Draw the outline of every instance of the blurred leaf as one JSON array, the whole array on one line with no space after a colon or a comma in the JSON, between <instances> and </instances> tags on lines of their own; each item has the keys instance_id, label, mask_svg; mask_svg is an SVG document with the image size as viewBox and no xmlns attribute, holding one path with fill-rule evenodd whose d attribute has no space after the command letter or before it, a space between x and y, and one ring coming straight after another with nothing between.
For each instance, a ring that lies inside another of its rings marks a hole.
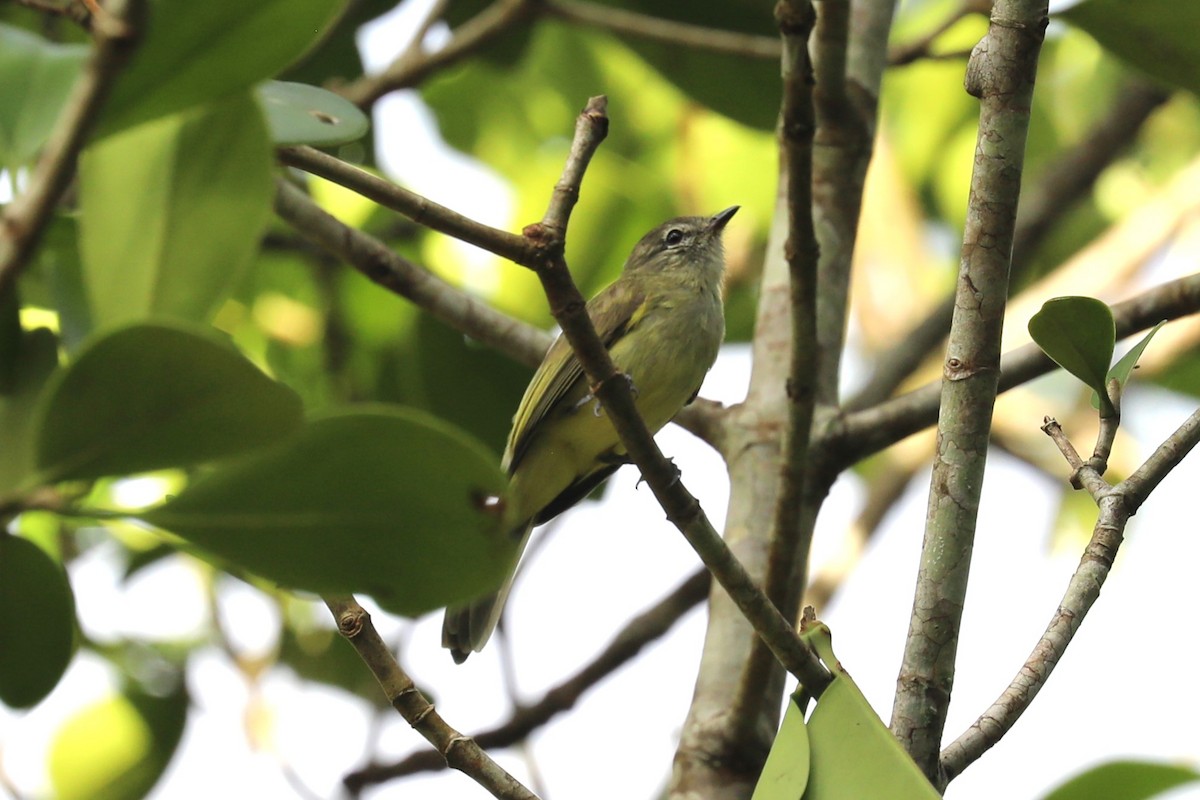
<instances>
[{"instance_id":1,"label":"blurred leaf","mask_svg":"<svg viewBox=\"0 0 1200 800\"><path fill-rule=\"evenodd\" d=\"M1200 348L1189 348L1174 358L1169 366L1163 369L1155 371L1149 378L1155 384L1172 391L1188 394L1194 397L1200 397Z\"/></svg>"},{"instance_id":2,"label":"blurred leaf","mask_svg":"<svg viewBox=\"0 0 1200 800\"><path fill-rule=\"evenodd\" d=\"M163 560L178 554L178 549L164 543L160 543L147 549L125 550L125 561L121 576L122 580L128 581L143 569L157 564Z\"/></svg>"},{"instance_id":3,"label":"blurred leaf","mask_svg":"<svg viewBox=\"0 0 1200 800\"><path fill-rule=\"evenodd\" d=\"M751 800L801 800L807 788L810 775L810 747L807 728L804 721L804 713L794 694L788 701L781 725L754 790Z\"/></svg>"},{"instance_id":4,"label":"blurred leaf","mask_svg":"<svg viewBox=\"0 0 1200 800\"><path fill-rule=\"evenodd\" d=\"M1104 47L1129 64L1155 78L1200 95L1200 39L1194 33L1200 29L1200 4L1175 0L1084 0L1057 15L1089 33Z\"/></svg>"},{"instance_id":5,"label":"blurred leaf","mask_svg":"<svg viewBox=\"0 0 1200 800\"><path fill-rule=\"evenodd\" d=\"M17 28L0 24L0 86L5 87L0 93L0 166L14 167L29 161L36 155L46 140L88 53L87 46L56 44Z\"/></svg>"},{"instance_id":6,"label":"blurred leaf","mask_svg":"<svg viewBox=\"0 0 1200 800\"><path fill-rule=\"evenodd\" d=\"M395 8L396 0L350 0L319 42L284 70L279 76L285 80L316 85L335 85L355 79L364 73L357 41L360 27Z\"/></svg>"},{"instance_id":7,"label":"blurred leaf","mask_svg":"<svg viewBox=\"0 0 1200 800\"><path fill-rule=\"evenodd\" d=\"M42 480L50 482L142 472L161 468L186 466L260 447L293 432L301 424L302 410L294 392L270 379L232 348L204 329L162 324L148 324L122 328L88 344L71 364L57 376L42 403L37 429L36 461Z\"/></svg>"},{"instance_id":8,"label":"blurred leaf","mask_svg":"<svg viewBox=\"0 0 1200 800\"><path fill-rule=\"evenodd\" d=\"M742 123L763 130L774 130L782 89L780 65L776 60L719 54L674 44L659 43L632 37L624 42L674 84L701 104ZM683 5L671 0L616 0L608 4L657 17L722 30L776 37L779 32L773 16L771 5L749 0L704 0Z\"/></svg>"},{"instance_id":9,"label":"blurred leaf","mask_svg":"<svg viewBox=\"0 0 1200 800\"><path fill-rule=\"evenodd\" d=\"M366 701L380 711L391 705L373 675L363 667L362 661L356 650L337 632L329 628L316 628L297 630L291 626L284 626L277 659L289 667L301 678L339 688Z\"/></svg>"},{"instance_id":10,"label":"blurred leaf","mask_svg":"<svg viewBox=\"0 0 1200 800\"><path fill-rule=\"evenodd\" d=\"M0 296L0 399L11 394L17 389L19 360L23 348L24 334L20 317L20 301L15 291L9 291Z\"/></svg>"},{"instance_id":11,"label":"blurred leaf","mask_svg":"<svg viewBox=\"0 0 1200 800\"><path fill-rule=\"evenodd\" d=\"M1085 297L1061 297L1046 301L1041 308L1029 321L1028 330L1035 343L1057 364L1107 399L1105 383L1115 345L1115 326L1111 311L1101 300Z\"/></svg>"},{"instance_id":12,"label":"blurred leaf","mask_svg":"<svg viewBox=\"0 0 1200 800\"><path fill-rule=\"evenodd\" d=\"M397 356L397 367L401 370L393 390L396 401L422 408L468 431L492 450L497 461L506 441L513 415L532 374L530 370L493 350L473 342L428 314L420 314L413 336L407 338Z\"/></svg>"},{"instance_id":13,"label":"blurred leaf","mask_svg":"<svg viewBox=\"0 0 1200 800\"><path fill-rule=\"evenodd\" d=\"M27 708L37 704L56 686L73 657L75 624L74 599L64 569L36 545L29 541L0 531L0 673L0 701L13 708Z\"/></svg>"},{"instance_id":14,"label":"blurred leaf","mask_svg":"<svg viewBox=\"0 0 1200 800\"><path fill-rule=\"evenodd\" d=\"M1200 773L1196 769L1177 765L1134 761L1115 761L1088 770L1066 782L1044 797L1043 800L1147 800L1175 788L1200 781Z\"/></svg>"},{"instance_id":15,"label":"blurred leaf","mask_svg":"<svg viewBox=\"0 0 1200 800\"><path fill-rule=\"evenodd\" d=\"M120 73L100 121L97 136L102 137L137 124L236 93L273 76L302 54L331 22L343 2L339 0L261 0L249 3L238 0L153 0L140 43L127 67Z\"/></svg>"},{"instance_id":16,"label":"blurred leaf","mask_svg":"<svg viewBox=\"0 0 1200 800\"><path fill-rule=\"evenodd\" d=\"M305 431L278 446L204 474L173 500L138 516L183 537L216 556L286 587L324 594L368 593L387 609L412 616L478 595L498 586L512 564L517 543L502 536L504 526L499 514L482 507L486 497L502 495L506 483L493 455L470 437L437 419L412 410L379 407L330 416L311 423Z\"/></svg>"},{"instance_id":17,"label":"blurred leaf","mask_svg":"<svg viewBox=\"0 0 1200 800\"><path fill-rule=\"evenodd\" d=\"M1164 319L1157 324L1114 365L1107 373L1106 381L1117 380L1121 388L1124 389L1141 356L1153 337L1166 322ZM1100 402L1099 395L1094 392L1091 401L1094 408L1100 409Z\"/></svg>"},{"instance_id":18,"label":"blurred leaf","mask_svg":"<svg viewBox=\"0 0 1200 800\"><path fill-rule=\"evenodd\" d=\"M309 144L315 146L325 146L344 143L361 138L369 128L369 118L354 105L337 94L314 86L278 81L269 81L255 88L258 100L265 113L272 140L276 145Z\"/></svg>"},{"instance_id":19,"label":"blurred leaf","mask_svg":"<svg viewBox=\"0 0 1200 800\"><path fill-rule=\"evenodd\" d=\"M92 145L82 155L80 174L80 244L86 286L96 327L160 314L205 321L229 292L254 253L270 215L272 192L270 143L261 111L249 93L239 93L193 110L154 121Z\"/></svg>"},{"instance_id":20,"label":"blurred leaf","mask_svg":"<svg viewBox=\"0 0 1200 800\"><path fill-rule=\"evenodd\" d=\"M101 700L79 711L62 726L51 745L48 767L57 800L139 800L147 795L162 775L181 738L187 714L188 698L181 682L177 690L161 698L135 691Z\"/></svg>"},{"instance_id":21,"label":"blurred leaf","mask_svg":"<svg viewBox=\"0 0 1200 800\"><path fill-rule=\"evenodd\" d=\"M33 331L21 332L17 351L5 368L12 368L12 390L0 395L0 458L0 493L16 488L34 473L33 439L34 421L40 392L58 363L57 339L49 329L40 328Z\"/></svg>"}]
</instances>

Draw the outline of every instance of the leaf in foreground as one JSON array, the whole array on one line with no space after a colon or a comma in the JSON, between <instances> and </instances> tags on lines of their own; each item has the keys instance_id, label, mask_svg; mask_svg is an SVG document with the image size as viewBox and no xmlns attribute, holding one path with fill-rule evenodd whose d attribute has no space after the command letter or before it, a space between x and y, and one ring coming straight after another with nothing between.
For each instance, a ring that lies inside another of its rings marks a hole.
<instances>
[{"instance_id":1,"label":"leaf in foreground","mask_svg":"<svg viewBox=\"0 0 1200 800\"><path fill-rule=\"evenodd\" d=\"M0 701L13 708L28 708L40 702L57 684L72 658L75 622L73 594L63 569L36 545L25 539L0 532Z\"/></svg>"},{"instance_id":2,"label":"leaf in foreground","mask_svg":"<svg viewBox=\"0 0 1200 800\"><path fill-rule=\"evenodd\" d=\"M1196 769L1180 765L1130 761L1117 761L1100 765L1073 778L1053 791L1043 800L1146 800L1181 786L1200 783L1200 773Z\"/></svg>"},{"instance_id":3,"label":"leaf in foreground","mask_svg":"<svg viewBox=\"0 0 1200 800\"><path fill-rule=\"evenodd\" d=\"M302 422L301 403L293 391L269 378L230 345L215 338L204 328L161 323L132 326L114 331L83 348L75 361L54 379L41 410L36 437L36 465L44 482L102 477L193 465L268 444L296 430Z\"/></svg>"},{"instance_id":4,"label":"leaf in foreground","mask_svg":"<svg viewBox=\"0 0 1200 800\"><path fill-rule=\"evenodd\" d=\"M844 800L848 798L887 798L891 800L937 800L940 796L875 713L863 694L840 664L832 650L830 631L823 624L815 623L801 635L832 671L835 678L821 694L802 731L796 727L810 698L803 686L794 692L752 800Z\"/></svg>"},{"instance_id":5,"label":"leaf in foreground","mask_svg":"<svg viewBox=\"0 0 1200 800\"><path fill-rule=\"evenodd\" d=\"M513 562L517 543L500 534L505 528L496 509L484 507L486 498L500 496L507 483L493 455L466 434L432 417L416 411L377 407L314 420L302 433L277 446L204 475L173 500L140 516L150 523L181 536L220 559L287 587L324 594L367 593L396 614L415 615L481 594L499 585Z\"/></svg>"}]
</instances>

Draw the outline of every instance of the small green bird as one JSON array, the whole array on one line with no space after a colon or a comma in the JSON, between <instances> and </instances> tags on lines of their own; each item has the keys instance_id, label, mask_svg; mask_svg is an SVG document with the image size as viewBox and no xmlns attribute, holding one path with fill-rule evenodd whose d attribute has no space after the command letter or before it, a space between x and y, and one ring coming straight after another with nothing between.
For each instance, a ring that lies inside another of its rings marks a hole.
<instances>
[{"instance_id":1,"label":"small green bird","mask_svg":"<svg viewBox=\"0 0 1200 800\"><path fill-rule=\"evenodd\" d=\"M647 233L633 249L618 279L587 303L588 314L617 367L631 380L638 409L651 433L658 431L695 397L724 337L722 286L724 267L722 230L740 207L734 206L709 217L683 217L670 220ZM629 460L614 429L589 387L589 383L565 338L559 335L535 373L516 412L501 465L510 476L506 516L518 522L510 534L521 542L517 560L535 525L542 524L578 502ZM499 591L445 611L442 642L458 664L484 646L497 624L517 567L515 559L509 578Z\"/></svg>"}]
</instances>

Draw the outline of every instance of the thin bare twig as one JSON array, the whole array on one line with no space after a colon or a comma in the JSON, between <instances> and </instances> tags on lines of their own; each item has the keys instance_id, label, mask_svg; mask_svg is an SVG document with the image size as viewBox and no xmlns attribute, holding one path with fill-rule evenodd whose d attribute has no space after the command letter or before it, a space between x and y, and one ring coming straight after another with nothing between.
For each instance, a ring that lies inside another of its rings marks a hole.
<instances>
[{"instance_id":1,"label":"thin bare twig","mask_svg":"<svg viewBox=\"0 0 1200 800\"><path fill-rule=\"evenodd\" d=\"M596 28L625 36L715 53L767 60L778 60L782 54L780 41L775 37L757 35L707 27L648 15L612 6L578 0L543 0L540 6L541 11L569 22Z\"/></svg>"},{"instance_id":2,"label":"thin bare twig","mask_svg":"<svg viewBox=\"0 0 1200 800\"><path fill-rule=\"evenodd\" d=\"M369 173L335 157L308 146L280 147L276 153L281 162L338 184L401 214L418 224L474 245L519 264L530 264L533 256L526 240L521 236L477 222L416 193Z\"/></svg>"},{"instance_id":3,"label":"thin bare twig","mask_svg":"<svg viewBox=\"0 0 1200 800\"><path fill-rule=\"evenodd\" d=\"M449 726L417 688L410 677L404 672L374 627L369 614L351 597L324 598L341 634L352 644L379 683L390 703L413 728L430 742L449 766L466 774L496 797L508 800L536 800L536 796L493 761L475 741Z\"/></svg>"},{"instance_id":4,"label":"thin bare twig","mask_svg":"<svg viewBox=\"0 0 1200 800\"><path fill-rule=\"evenodd\" d=\"M497 311L489 305L451 286L429 272L403 258L377 239L342 223L321 209L300 190L280 178L276 186L275 210L278 215L294 227L297 232L345 261L377 284L407 298L456 329L526 365L537 366L550 343L549 334Z\"/></svg>"},{"instance_id":5,"label":"thin bare twig","mask_svg":"<svg viewBox=\"0 0 1200 800\"><path fill-rule=\"evenodd\" d=\"M1200 409L1191 415L1134 473L1116 486L1114 490L1124 494L1132 514L1143 504L1150 493L1173 468L1194 448L1200 439Z\"/></svg>"},{"instance_id":6,"label":"thin bare twig","mask_svg":"<svg viewBox=\"0 0 1200 800\"><path fill-rule=\"evenodd\" d=\"M1098 503L1099 514L1089 543L1054 615L1034 649L1004 692L968 729L943 750L940 756L941 767L948 780L959 774L1003 737L1024 712L1046 682L1096 600L1112 568L1129 519L1163 478L1200 442L1200 413L1198 409L1129 477L1115 486L1109 486L1096 469L1082 462L1074 448L1051 419L1043 429L1054 438L1080 482Z\"/></svg>"},{"instance_id":7,"label":"thin bare twig","mask_svg":"<svg viewBox=\"0 0 1200 800\"><path fill-rule=\"evenodd\" d=\"M537 4L531 0L497 0L455 30L452 38L444 47L432 52L425 51L419 38L381 73L363 77L337 90L346 98L363 109L369 107L382 96L396 90L415 86L436 71L459 62L475 53L530 16Z\"/></svg>"},{"instance_id":8,"label":"thin bare twig","mask_svg":"<svg viewBox=\"0 0 1200 800\"><path fill-rule=\"evenodd\" d=\"M116 0L93 20L93 49L59 116L25 190L4 209L0 218L0 297L5 296L12 288L20 271L27 265L58 202L74 174L76 158L100 112L118 73L130 56L136 43L135 24L144 17L144 0Z\"/></svg>"},{"instance_id":9,"label":"thin bare twig","mask_svg":"<svg viewBox=\"0 0 1200 800\"><path fill-rule=\"evenodd\" d=\"M992 0L963 0L958 6L952 9L942 21L924 35L911 42L895 46L889 50L888 61L891 66L904 66L922 59L936 60L946 58L966 58L970 52L957 52L949 54L936 54L931 51L935 40L964 18L972 14L988 14L992 5Z\"/></svg>"},{"instance_id":10,"label":"thin bare twig","mask_svg":"<svg viewBox=\"0 0 1200 800\"><path fill-rule=\"evenodd\" d=\"M482 748L489 749L507 747L524 740L534 731L559 714L571 709L586 692L632 659L648 644L662 637L683 615L706 598L712 578L706 570L699 570L652 607L630 620L597 657L569 678L550 689L536 702L516 709L510 718L495 728L478 733L472 737ZM445 762L434 752L418 751L393 764L370 766L350 774L344 779L347 786L355 790L409 774L446 768Z\"/></svg>"},{"instance_id":11,"label":"thin bare twig","mask_svg":"<svg viewBox=\"0 0 1200 800\"><path fill-rule=\"evenodd\" d=\"M937 419L940 381L927 384L906 394L886 401L872 408L847 414L819 433L820 442L813 445L828 453L834 468L842 469L935 423ZM1118 340L1148 328L1163 320L1173 320L1200 311L1200 273L1174 280L1112 305ZM1058 368L1036 345L1031 343L1006 353L1000 361L999 391L1004 392Z\"/></svg>"}]
</instances>

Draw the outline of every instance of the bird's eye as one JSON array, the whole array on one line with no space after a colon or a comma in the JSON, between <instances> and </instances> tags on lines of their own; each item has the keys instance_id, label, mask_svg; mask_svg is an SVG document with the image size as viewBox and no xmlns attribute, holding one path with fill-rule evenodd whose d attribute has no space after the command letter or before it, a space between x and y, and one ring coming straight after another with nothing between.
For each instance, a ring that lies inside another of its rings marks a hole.
<instances>
[{"instance_id":1,"label":"bird's eye","mask_svg":"<svg viewBox=\"0 0 1200 800\"><path fill-rule=\"evenodd\" d=\"M674 228L668 231L664 240L668 246L675 246L681 243L684 237L683 233L680 229Z\"/></svg>"}]
</instances>

